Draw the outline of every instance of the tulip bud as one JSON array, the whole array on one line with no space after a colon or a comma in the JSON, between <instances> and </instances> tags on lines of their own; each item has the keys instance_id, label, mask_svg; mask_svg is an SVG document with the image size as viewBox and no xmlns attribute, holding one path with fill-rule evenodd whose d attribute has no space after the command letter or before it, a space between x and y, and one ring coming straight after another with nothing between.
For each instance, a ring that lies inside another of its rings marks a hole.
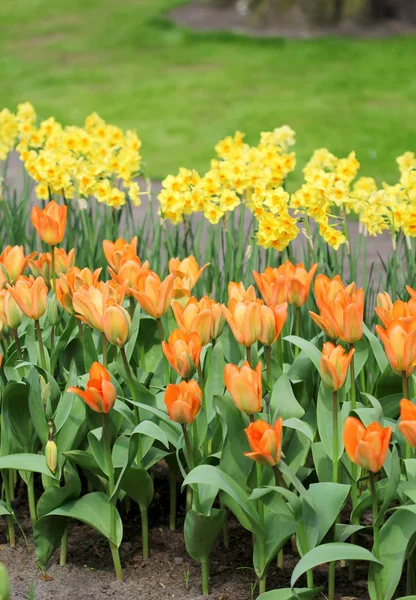
<instances>
[{"instance_id":1,"label":"tulip bud","mask_svg":"<svg viewBox=\"0 0 416 600\"><path fill-rule=\"evenodd\" d=\"M11 596L10 595L10 584L9 580L8 573L5 566L1 563L0 564L0 600L9 600Z\"/></svg>"},{"instance_id":2,"label":"tulip bud","mask_svg":"<svg viewBox=\"0 0 416 600\"><path fill-rule=\"evenodd\" d=\"M393 304L391 299L388 293L386 292L382 292L384 293L378 293L377 298L377 307L387 311L391 310L393 308Z\"/></svg>"},{"instance_id":3,"label":"tulip bud","mask_svg":"<svg viewBox=\"0 0 416 600\"><path fill-rule=\"evenodd\" d=\"M246 435L252 451L243 453L257 463L267 466L274 466L280 461L281 455L282 429L283 421L280 416L276 421L273 426L266 422L260 419L253 422L245 430Z\"/></svg>"},{"instance_id":4,"label":"tulip bud","mask_svg":"<svg viewBox=\"0 0 416 600\"><path fill-rule=\"evenodd\" d=\"M45 449L45 453L47 464L50 470L55 473L57 467L58 461L58 456L56 443L53 440L49 439L46 445Z\"/></svg>"},{"instance_id":5,"label":"tulip bud","mask_svg":"<svg viewBox=\"0 0 416 600\"><path fill-rule=\"evenodd\" d=\"M202 392L197 382L191 379L189 382L181 381L178 385L170 384L166 388L164 400L171 420L181 424L191 424L194 420L200 409L202 396Z\"/></svg>"},{"instance_id":6,"label":"tulip bud","mask_svg":"<svg viewBox=\"0 0 416 600\"><path fill-rule=\"evenodd\" d=\"M112 344L121 347L125 345L131 337L132 329L131 319L129 313L124 308L117 304L113 304L105 309L102 320L105 335L108 341Z\"/></svg>"},{"instance_id":7,"label":"tulip bud","mask_svg":"<svg viewBox=\"0 0 416 600\"><path fill-rule=\"evenodd\" d=\"M321 377L326 385L333 391L338 391L344 385L350 364L353 358L355 350L351 349L347 354L341 345L335 346L330 342L326 342L323 347L320 365Z\"/></svg>"},{"instance_id":8,"label":"tulip bud","mask_svg":"<svg viewBox=\"0 0 416 600\"><path fill-rule=\"evenodd\" d=\"M344 444L346 452L351 461L365 469L375 473L381 469L385 461L387 454L392 432L390 427L384 428L377 422L372 423L366 428L357 418L349 416L345 421L343 435Z\"/></svg>"},{"instance_id":9,"label":"tulip bud","mask_svg":"<svg viewBox=\"0 0 416 600\"><path fill-rule=\"evenodd\" d=\"M41 394L41 399L43 404L45 408L49 405L51 390L52 385L51 382L46 382L44 378L41 375L39 378L40 382Z\"/></svg>"},{"instance_id":10,"label":"tulip bud","mask_svg":"<svg viewBox=\"0 0 416 600\"><path fill-rule=\"evenodd\" d=\"M224 371L224 377L225 385L232 398L233 401L239 410L247 414L252 414L261 411L262 403L262 365L260 361L257 365L256 369L252 369L246 360L240 369L235 364L226 364Z\"/></svg>"},{"instance_id":11,"label":"tulip bud","mask_svg":"<svg viewBox=\"0 0 416 600\"><path fill-rule=\"evenodd\" d=\"M52 297L48 299L47 316L49 323L54 326L58 323L59 317L58 309L57 304L56 298L57 297L53 296Z\"/></svg>"}]
</instances>

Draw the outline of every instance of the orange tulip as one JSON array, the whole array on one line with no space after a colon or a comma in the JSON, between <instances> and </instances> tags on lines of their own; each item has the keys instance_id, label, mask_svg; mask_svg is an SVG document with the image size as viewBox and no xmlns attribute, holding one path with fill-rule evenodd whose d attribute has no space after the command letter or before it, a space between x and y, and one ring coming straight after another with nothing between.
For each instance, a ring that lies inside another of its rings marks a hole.
<instances>
[{"instance_id":1,"label":"orange tulip","mask_svg":"<svg viewBox=\"0 0 416 600\"><path fill-rule=\"evenodd\" d=\"M392 368L397 374L402 375L405 371L407 376L411 375L416 365L416 318L408 317L407 318L395 319L389 323L385 330L377 324L376 331L383 343L386 354Z\"/></svg>"},{"instance_id":2,"label":"orange tulip","mask_svg":"<svg viewBox=\"0 0 416 600\"><path fill-rule=\"evenodd\" d=\"M28 260L32 258L37 254L34 252L25 257L23 246L7 246L0 255L0 276L2 275L0 283L2 288L5 282L4 276L7 276L8 282L13 284L23 272L28 264Z\"/></svg>"},{"instance_id":3,"label":"orange tulip","mask_svg":"<svg viewBox=\"0 0 416 600\"><path fill-rule=\"evenodd\" d=\"M185 282L185 286L189 291L194 287L204 270L209 264L209 263L204 264L200 269L194 256L190 255L182 261L178 258L171 258L169 261L169 272L181 280Z\"/></svg>"},{"instance_id":4,"label":"orange tulip","mask_svg":"<svg viewBox=\"0 0 416 600\"><path fill-rule=\"evenodd\" d=\"M224 377L225 385L233 401L239 410L247 414L253 414L261 411L262 405L262 365L260 361L253 370L246 360L240 368L233 364L226 364L224 371Z\"/></svg>"},{"instance_id":5,"label":"orange tulip","mask_svg":"<svg viewBox=\"0 0 416 600\"><path fill-rule=\"evenodd\" d=\"M315 280L314 287L314 293L317 305L320 310L323 303L331 303L339 291L345 290L348 294L352 294L357 290L354 282L345 287L341 280L339 275L337 275L332 279L323 274L318 274Z\"/></svg>"},{"instance_id":6,"label":"orange tulip","mask_svg":"<svg viewBox=\"0 0 416 600\"><path fill-rule=\"evenodd\" d=\"M268 423L262 420L258 420L251 423L245 430L252 452L246 452L245 455L262 465L274 466L280 461L281 455L281 448L283 420L279 417L275 422L273 427Z\"/></svg>"},{"instance_id":7,"label":"orange tulip","mask_svg":"<svg viewBox=\"0 0 416 600\"><path fill-rule=\"evenodd\" d=\"M225 318L237 342L247 347L258 341L262 332L261 313L261 308L263 304L260 300L253 301L248 298L241 302L233 299L229 303L228 308L224 306L223 309Z\"/></svg>"},{"instance_id":8,"label":"orange tulip","mask_svg":"<svg viewBox=\"0 0 416 600\"><path fill-rule=\"evenodd\" d=\"M10 328L15 329L19 327L22 322L23 318L23 313L19 306L13 298L8 290L2 289L0 292L0 321Z\"/></svg>"},{"instance_id":9,"label":"orange tulip","mask_svg":"<svg viewBox=\"0 0 416 600\"><path fill-rule=\"evenodd\" d=\"M321 377L327 386L334 391L341 389L345 382L349 367L354 355L355 349L352 349L347 353L341 345L336 346L329 342L328 342L323 345L320 365Z\"/></svg>"},{"instance_id":10,"label":"orange tulip","mask_svg":"<svg viewBox=\"0 0 416 600\"><path fill-rule=\"evenodd\" d=\"M109 265L114 272L118 274L119 266L122 261L126 262L129 260L134 260L137 256L137 237L133 237L129 243L122 238L118 238L114 243L109 240L103 240L103 248L105 257Z\"/></svg>"},{"instance_id":11,"label":"orange tulip","mask_svg":"<svg viewBox=\"0 0 416 600\"><path fill-rule=\"evenodd\" d=\"M173 297L174 275L170 274L162 282L157 274L150 270L147 270L140 274L136 282L136 289L131 290L133 295L138 301L144 311L154 318L159 319L168 311Z\"/></svg>"},{"instance_id":12,"label":"orange tulip","mask_svg":"<svg viewBox=\"0 0 416 600\"><path fill-rule=\"evenodd\" d=\"M387 327L393 320L408 317L416 318L416 298L412 298L407 302L400 300L398 300L388 306L388 302L383 295L382 305L375 308L376 313L385 327Z\"/></svg>"},{"instance_id":13,"label":"orange tulip","mask_svg":"<svg viewBox=\"0 0 416 600\"><path fill-rule=\"evenodd\" d=\"M73 308L77 317L91 327L102 332L104 331L103 316L107 307L115 303L120 305L124 302L125 286L122 286L111 280L104 283L99 281L96 286L83 286L74 292L72 300Z\"/></svg>"},{"instance_id":14,"label":"orange tulip","mask_svg":"<svg viewBox=\"0 0 416 600\"><path fill-rule=\"evenodd\" d=\"M410 446L414 448L416 447L416 407L411 401L403 398L400 402L400 414L401 420L398 425L398 429L403 435Z\"/></svg>"},{"instance_id":15,"label":"orange tulip","mask_svg":"<svg viewBox=\"0 0 416 600\"><path fill-rule=\"evenodd\" d=\"M308 297L311 283L318 266L316 262L308 272L302 263L294 264L288 260L277 268L268 267L262 275L253 270L253 275L257 285L266 304L270 306L287 302L298 308L304 305Z\"/></svg>"},{"instance_id":16,"label":"orange tulip","mask_svg":"<svg viewBox=\"0 0 416 600\"><path fill-rule=\"evenodd\" d=\"M246 290L242 282L237 283L235 282L229 282L228 287L228 300L230 303L232 299L236 300L237 302L241 302L245 300L245 299L256 300L256 293L253 285L250 285Z\"/></svg>"},{"instance_id":17,"label":"orange tulip","mask_svg":"<svg viewBox=\"0 0 416 600\"><path fill-rule=\"evenodd\" d=\"M287 303L275 306L270 306L262 305L260 309L260 319L261 329L259 337L259 341L266 346L271 346L279 336L285 323L287 316Z\"/></svg>"},{"instance_id":18,"label":"orange tulip","mask_svg":"<svg viewBox=\"0 0 416 600\"><path fill-rule=\"evenodd\" d=\"M363 289L356 290L349 285L349 289L339 289L331 301L320 300L320 316L310 310L310 314L312 318L324 332L328 336L333 339L339 338L345 342L350 343L354 343L363 337L364 292Z\"/></svg>"},{"instance_id":19,"label":"orange tulip","mask_svg":"<svg viewBox=\"0 0 416 600\"><path fill-rule=\"evenodd\" d=\"M199 301L195 298L191 296L184 308L179 302L173 301L172 304L172 309L178 326L183 332L188 333L196 330L200 337L202 346L204 346L209 343L210 339L211 329L213 328L214 320L213 315L210 309L205 307L203 300Z\"/></svg>"},{"instance_id":20,"label":"orange tulip","mask_svg":"<svg viewBox=\"0 0 416 600\"><path fill-rule=\"evenodd\" d=\"M199 364L202 347L200 338L198 333L194 331L188 334L186 334L179 329L175 329L170 335L167 343L162 340L162 349L170 365L183 379L187 379L191 378Z\"/></svg>"},{"instance_id":21,"label":"orange tulip","mask_svg":"<svg viewBox=\"0 0 416 600\"><path fill-rule=\"evenodd\" d=\"M75 393L83 399L90 408L96 412L107 414L114 406L116 398L116 390L114 386L111 382L111 378L109 373L99 362L94 362L91 367L89 373L89 379L87 383L85 391L77 387L71 387L66 391Z\"/></svg>"},{"instance_id":22,"label":"orange tulip","mask_svg":"<svg viewBox=\"0 0 416 600\"><path fill-rule=\"evenodd\" d=\"M132 329L131 319L129 313L121 306L114 302L105 308L102 319L103 329L107 339L112 344L121 347L127 343L131 337Z\"/></svg>"},{"instance_id":23,"label":"orange tulip","mask_svg":"<svg viewBox=\"0 0 416 600\"><path fill-rule=\"evenodd\" d=\"M351 461L365 469L374 472L378 472L382 467L386 458L391 437L392 431L390 427L384 428L377 422L371 423L366 429L358 418L349 416L346 420L344 426L343 437L345 449Z\"/></svg>"},{"instance_id":24,"label":"orange tulip","mask_svg":"<svg viewBox=\"0 0 416 600\"><path fill-rule=\"evenodd\" d=\"M48 288L43 278L39 277L35 279L31 276L28 277L20 276L13 287L7 283L7 288L11 295L25 315L30 318L35 320L39 320L47 310L47 304Z\"/></svg>"},{"instance_id":25,"label":"orange tulip","mask_svg":"<svg viewBox=\"0 0 416 600\"><path fill-rule=\"evenodd\" d=\"M97 286L101 268L96 269L93 273L88 267L81 270L77 267L71 267L67 274L61 274L60 277L56 282L56 296L58 301L64 309L71 314L75 313L72 302L73 295L79 288L84 286L88 287L93 286Z\"/></svg>"},{"instance_id":26,"label":"orange tulip","mask_svg":"<svg viewBox=\"0 0 416 600\"><path fill-rule=\"evenodd\" d=\"M178 385L172 384L168 385L165 392L164 400L169 416L171 420L181 424L192 424L199 411L201 406L202 392L198 384L195 380L181 381Z\"/></svg>"},{"instance_id":27,"label":"orange tulip","mask_svg":"<svg viewBox=\"0 0 416 600\"><path fill-rule=\"evenodd\" d=\"M416 298L416 290L410 287L411 286L406 286L406 290L412 298Z\"/></svg>"},{"instance_id":28,"label":"orange tulip","mask_svg":"<svg viewBox=\"0 0 416 600\"><path fill-rule=\"evenodd\" d=\"M37 259L29 259L28 262L30 270L35 277L42 276L48 284L50 282L52 275L52 256L51 251L47 253L40 253ZM55 260L55 268L57 276L67 273L70 268L73 267L75 256L75 250L73 249L67 253L63 248L54 248Z\"/></svg>"},{"instance_id":29,"label":"orange tulip","mask_svg":"<svg viewBox=\"0 0 416 600\"><path fill-rule=\"evenodd\" d=\"M146 261L143 265L138 257L134 257L127 260L122 259L119 263L117 272L110 268L109 267L109 272L112 279L120 284L126 283L126 294L132 297L132 289L137 290L136 283L142 273L149 270L149 263Z\"/></svg>"},{"instance_id":30,"label":"orange tulip","mask_svg":"<svg viewBox=\"0 0 416 600\"><path fill-rule=\"evenodd\" d=\"M388 292L384 292L382 293L378 293L377 296L377 308L380 308L386 311L390 311L393 307L393 303Z\"/></svg>"},{"instance_id":31,"label":"orange tulip","mask_svg":"<svg viewBox=\"0 0 416 600\"><path fill-rule=\"evenodd\" d=\"M31 220L38 234L42 241L49 245L54 246L61 243L63 239L65 231L67 215L67 206L65 205L60 206L55 201L51 201L43 210L36 206L33 207L31 213Z\"/></svg>"}]
</instances>

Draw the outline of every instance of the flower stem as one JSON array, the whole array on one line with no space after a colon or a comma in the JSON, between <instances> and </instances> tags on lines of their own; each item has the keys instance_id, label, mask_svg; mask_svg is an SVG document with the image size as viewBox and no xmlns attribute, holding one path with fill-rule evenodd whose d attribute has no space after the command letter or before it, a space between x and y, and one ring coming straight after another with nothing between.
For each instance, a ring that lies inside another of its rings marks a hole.
<instances>
[{"instance_id":1,"label":"flower stem","mask_svg":"<svg viewBox=\"0 0 416 600\"><path fill-rule=\"evenodd\" d=\"M376 558L379 559L380 552L379 549L379 524L377 523L378 517L378 504L376 490L376 475L370 471L369 474L370 487L372 499L373 521L373 553ZM377 600L382 600L383 597L380 573L379 569L375 574L375 578L376 596Z\"/></svg>"},{"instance_id":2,"label":"flower stem","mask_svg":"<svg viewBox=\"0 0 416 600\"><path fill-rule=\"evenodd\" d=\"M149 558L149 536L148 517L148 513L147 508L140 508L141 517L142 537L142 549L143 559L146 560Z\"/></svg>"},{"instance_id":3,"label":"flower stem","mask_svg":"<svg viewBox=\"0 0 416 600\"><path fill-rule=\"evenodd\" d=\"M108 350L107 339L104 332L102 332L102 347L103 361L103 365L106 369L108 366Z\"/></svg>"},{"instance_id":4,"label":"flower stem","mask_svg":"<svg viewBox=\"0 0 416 600\"><path fill-rule=\"evenodd\" d=\"M170 382L170 377L169 364L167 359L165 355L164 356L164 365L165 373L166 387ZM156 319L159 335L161 344L164 339L164 332L162 323L161 319Z\"/></svg>"},{"instance_id":5,"label":"flower stem","mask_svg":"<svg viewBox=\"0 0 416 600\"><path fill-rule=\"evenodd\" d=\"M66 566L67 561L68 539L68 527L66 527L61 540L60 553L60 566Z\"/></svg>"},{"instance_id":6,"label":"flower stem","mask_svg":"<svg viewBox=\"0 0 416 600\"><path fill-rule=\"evenodd\" d=\"M332 477L333 483L338 483L339 473L339 463L338 456L339 452L338 427L338 398L337 391L334 391L333 394L333 455L333 468Z\"/></svg>"},{"instance_id":7,"label":"flower stem","mask_svg":"<svg viewBox=\"0 0 416 600\"><path fill-rule=\"evenodd\" d=\"M32 524L32 528L34 526L37 520L36 502L35 498L34 483L34 477L33 473L29 475L29 480L27 485L28 497L29 511Z\"/></svg>"},{"instance_id":8,"label":"flower stem","mask_svg":"<svg viewBox=\"0 0 416 600\"><path fill-rule=\"evenodd\" d=\"M261 577L258 577L259 589L259 594L265 593L266 589L266 561L265 550L264 527L264 507L262 502L259 499L257 502L257 510L259 517L259 521L260 529L262 529L262 535L257 537L257 542L259 545L259 566L261 573ZM261 487L262 473L262 469L260 464L256 462L256 467L257 487Z\"/></svg>"},{"instance_id":9,"label":"flower stem","mask_svg":"<svg viewBox=\"0 0 416 600\"><path fill-rule=\"evenodd\" d=\"M35 326L40 352L41 364L42 368L46 371L46 360L44 346L42 338L42 334L39 322L39 320L35 320Z\"/></svg>"},{"instance_id":10,"label":"flower stem","mask_svg":"<svg viewBox=\"0 0 416 600\"><path fill-rule=\"evenodd\" d=\"M170 502L169 523L169 527L170 531L175 531L176 527L176 518L177 496L177 486L176 475L171 468L169 471L169 480Z\"/></svg>"},{"instance_id":11,"label":"flower stem","mask_svg":"<svg viewBox=\"0 0 416 600\"><path fill-rule=\"evenodd\" d=\"M52 289L54 294L56 294L56 274L55 255L55 247L53 244L51 247L51 259L52 279Z\"/></svg>"},{"instance_id":12,"label":"flower stem","mask_svg":"<svg viewBox=\"0 0 416 600\"><path fill-rule=\"evenodd\" d=\"M10 511L12 510L11 501L11 495L10 491L9 478L10 472L2 469L1 473L4 487L6 504L7 509ZM11 548L15 548L15 542L14 521L12 515L6 515L6 521L8 533L9 544Z\"/></svg>"},{"instance_id":13,"label":"flower stem","mask_svg":"<svg viewBox=\"0 0 416 600\"><path fill-rule=\"evenodd\" d=\"M252 367L251 347L252 346L246 346L246 359L249 364L250 367Z\"/></svg>"},{"instance_id":14,"label":"flower stem","mask_svg":"<svg viewBox=\"0 0 416 600\"><path fill-rule=\"evenodd\" d=\"M208 560L204 559L206 560L201 560L201 564L202 586L202 594L205 595L209 595L209 569Z\"/></svg>"},{"instance_id":15,"label":"flower stem","mask_svg":"<svg viewBox=\"0 0 416 600\"><path fill-rule=\"evenodd\" d=\"M108 474L108 490L110 506L110 540L109 542L113 560L116 576L119 581L123 581L123 576L120 561L118 547L113 541L116 535L116 517L117 513L116 508L116 499L110 500L111 497L114 491L115 484L114 479L114 470L112 458L111 445L108 428L107 415L102 412L102 421L103 433L106 457Z\"/></svg>"},{"instance_id":16,"label":"flower stem","mask_svg":"<svg viewBox=\"0 0 416 600\"><path fill-rule=\"evenodd\" d=\"M407 399L411 399L409 397L409 379L407 376L406 371L403 371L402 374L402 388L403 398Z\"/></svg>"},{"instance_id":17,"label":"flower stem","mask_svg":"<svg viewBox=\"0 0 416 600\"><path fill-rule=\"evenodd\" d=\"M295 314L295 336L299 337L300 333L301 312L301 311L300 307L296 307ZM294 357L295 359L298 355L300 350L298 346L295 346L294 353Z\"/></svg>"},{"instance_id":18,"label":"flower stem","mask_svg":"<svg viewBox=\"0 0 416 600\"><path fill-rule=\"evenodd\" d=\"M354 511L358 503L357 471L357 465L352 462L351 465L351 472L352 482L351 489L352 511ZM356 392L355 373L354 356L350 364L351 400L351 406L352 410L356 410ZM349 561L349 580L353 582L355 575L355 561ZM351 539L352 543L356 543L356 534L353 534ZM355 516L352 521L352 524L358 524L358 521ZM353 344L349 344L349 351L355 346Z\"/></svg>"},{"instance_id":19,"label":"flower stem","mask_svg":"<svg viewBox=\"0 0 416 600\"><path fill-rule=\"evenodd\" d=\"M273 385L272 371L271 354L271 347L266 345L264 349L265 355L266 366L267 378L269 392L266 398L266 414L269 414L270 410L271 397L272 393Z\"/></svg>"},{"instance_id":20,"label":"flower stem","mask_svg":"<svg viewBox=\"0 0 416 600\"><path fill-rule=\"evenodd\" d=\"M19 359L22 360L23 356L22 350L19 339L18 333L16 328L12 328L12 333L15 343L17 354Z\"/></svg>"}]
</instances>

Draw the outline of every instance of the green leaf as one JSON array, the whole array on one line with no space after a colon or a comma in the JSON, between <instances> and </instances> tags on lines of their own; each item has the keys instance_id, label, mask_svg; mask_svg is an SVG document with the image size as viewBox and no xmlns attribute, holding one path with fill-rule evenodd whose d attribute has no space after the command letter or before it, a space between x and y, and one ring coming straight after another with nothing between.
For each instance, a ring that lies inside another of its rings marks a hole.
<instances>
[{"instance_id":1,"label":"green leaf","mask_svg":"<svg viewBox=\"0 0 416 600\"><path fill-rule=\"evenodd\" d=\"M339 515L348 497L350 486L338 483L327 482L311 484L307 491L307 495L309 500L313 506L318 518L319 526L319 532L318 543L323 539ZM324 497L325 502L321 501Z\"/></svg>"},{"instance_id":2,"label":"green leaf","mask_svg":"<svg viewBox=\"0 0 416 600\"><path fill-rule=\"evenodd\" d=\"M377 363L381 373L384 372L388 364L388 360L385 354L384 349L380 341L368 328L364 323L363 325L363 331L365 336L368 340L370 344L372 351Z\"/></svg>"},{"instance_id":3,"label":"green leaf","mask_svg":"<svg viewBox=\"0 0 416 600\"><path fill-rule=\"evenodd\" d=\"M0 470L5 469L13 469L21 471L37 472L45 475L49 477L54 477L54 475L47 465L45 456L36 454L20 453L22 454L16 454L0 457Z\"/></svg>"},{"instance_id":4,"label":"green leaf","mask_svg":"<svg viewBox=\"0 0 416 600\"><path fill-rule=\"evenodd\" d=\"M309 341L297 336L293 335L289 335L283 339L295 345L301 349L305 353L315 366L319 374L320 372L321 351Z\"/></svg>"},{"instance_id":5,"label":"green leaf","mask_svg":"<svg viewBox=\"0 0 416 600\"><path fill-rule=\"evenodd\" d=\"M333 392L322 383L321 384L318 391L317 406L317 415L318 431L326 453L331 460L333 459ZM340 403L342 402L342 396L339 392L338 405L338 460L342 456L344 449L342 433L343 429L343 420L341 417Z\"/></svg>"},{"instance_id":6,"label":"green leaf","mask_svg":"<svg viewBox=\"0 0 416 600\"><path fill-rule=\"evenodd\" d=\"M359 546L351 544L337 542L333 543L323 544L311 550L304 556L300 560L293 571L291 579L291 586L293 587L298 579L309 570L314 568L322 564L342 560L351 560L368 561L380 564L380 563L371 552Z\"/></svg>"},{"instance_id":7,"label":"green leaf","mask_svg":"<svg viewBox=\"0 0 416 600\"><path fill-rule=\"evenodd\" d=\"M297 418L293 417L293 418L286 419L283 423L284 428L285 427L294 429L298 431L308 438L312 443L314 438L314 434L310 426L305 422Z\"/></svg>"},{"instance_id":8,"label":"green leaf","mask_svg":"<svg viewBox=\"0 0 416 600\"><path fill-rule=\"evenodd\" d=\"M77 329L77 320L75 316L71 316L68 321L64 330L60 336L56 345L51 355L51 372L53 373L56 365L63 351L66 347L71 339L72 335Z\"/></svg>"},{"instance_id":9,"label":"green leaf","mask_svg":"<svg viewBox=\"0 0 416 600\"><path fill-rule=\"evenodd\" d=\"M296 398L292 388L291 382L287 374L283 373L276 381L273 387L271 399L271 408L274 413L274 418L281 417L285 419L295 418L300 419L304 416L305 411L299 403Z\"/></svg>"},{"instance_id":10,"label":"green leaf","mask_svg":"<svg viewBox=\"0 0 416 600\"><path fill-rule=\"evenodd\" d=\"M269 591L262 594L257 597L257 600L313 600L316 596L322 592L324 588L321 587L312 589L306 588L283 588Z\"/></svg>"},{"instance_id":11,"label":"green leaf","mask_svg":"<svg viewBox=\"0 0 416 600\"><path fill-rule=\"evenodd\" d=\"M1 500L0 501L0 516L9 516L9 515L13 516L13 512L8 509L5 503Z\"/></svg>"},{"instance_id":12,"label":"green leaf","mask_svg":"<svg viewBox=\"0 0 416 600\"><path fill-rule=\"evenodd\" d=\"M134 467L130 467L126 473L124 474L119 487L124 490L130 498L131 497L140 507L144 511L150 504L153 498L154 491L152 478L146 470L144 469Z\"/></svg>"},{"instance_id":13,"label":"green leaf","mask_svg":"<svg viewBox=\"0 0 416 600\"><path fill-rule=\"evenodd\" d=\"M265 536L264 540L265 544L265 554L263 568L261 567L260 542L258 538L256 538L253 551L253 562L256 574L258 578L262 578L266 571L268 566L276 556L278 552L284 545L296 532L296 526L292 514L288 517L282 514L270 513L265 517L264 528Z\"/></svg>"},{"instance_id":14,"label":"green leaf","mask_svg":"<svg viewBox=\"0 0 416 600\"><path fill-rule=\"evenodd\" d=\"M348 539L355 533L364 529L366 529L366 526L349 524L345 524L335 523L335 542L344 542Z\"/></svg>"},{"instance_id":15,"label":"green leaf","mask_svg":"<svg viewBox=\"0 0 416 600\"><path fill-rule=\"evenodd\" d=\"M39 499L37 505L37 510L39 519L70 500L74 500L80 496L81 492L81 482L76 469L69 463L66 463L64 470L64 478L65 482L63 486L53 485L47 487Z\"/></svg>"},{"instance_id":16,"label":"green leaf","mask_svg":"<svg viewBox=\"0 0 416 600\"><path fill-rule=\"evenodd\" d=\"M207 560L218 535L222 529L226 516L226 511L223 509L218 509L212 508L209 515L203 515L191 510L186 513L184 528L184 536L187 553L195 560L200 561Z\"/></svg>"}]
</instances>

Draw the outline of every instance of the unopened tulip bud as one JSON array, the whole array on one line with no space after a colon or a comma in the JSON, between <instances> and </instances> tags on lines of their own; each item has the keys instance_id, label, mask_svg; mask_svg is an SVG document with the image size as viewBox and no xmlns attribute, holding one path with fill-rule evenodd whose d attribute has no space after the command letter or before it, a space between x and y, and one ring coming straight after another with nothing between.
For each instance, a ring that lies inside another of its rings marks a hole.
<instances>
[{"instance_id":1,"label":"unopened tulip bud","mask_svg":"<svg viewBox=\"0 0 416 600\"><path fill-rule=\"evenodd\" d=\"M45 449L45 455L47 464L50 470L55 473L57 467L58 461L58 455L56 443L52 440L48 440Z\"/></svg>"},{"instance_id":2,"label":"unopened tulip bud","mask_svg":"<svg viewBox=\"0 0 416 600\"><path fill-rule=\"evenodd\" d=\"M54 295L53 297L49 298L48 301L47 316L49 323L53 326L57 324L59 319L59 315L56 298Z\"/></svg>"},{"instance_id":3,"label":"unopened tulip bud","mask_svg":"<svg viewBox=\"0 0 416 600\"><path fill-rule=\"evenodd\" d=\"M113 304L105 309L102 320L104 332L108 341L112 344L121 347L125 345L131 337L132 329L131 319L129 313L121 306L117 304Z\"/></svg>"},{"instance_id":4,"label":"unopened tulip bud","mask_svg":"<svg viewBox=\"0 0 416 600\"><path fill-rule=\"evenodd\" d=\"M326 385L333 391L337 391L341 389L345 382L350 364L353 359L353 357L355 350L351 349L347 354L341 345L335 346L330 342L326 342L323 346L320 366L321 376Z\"/></svg>"}]
</instances>

